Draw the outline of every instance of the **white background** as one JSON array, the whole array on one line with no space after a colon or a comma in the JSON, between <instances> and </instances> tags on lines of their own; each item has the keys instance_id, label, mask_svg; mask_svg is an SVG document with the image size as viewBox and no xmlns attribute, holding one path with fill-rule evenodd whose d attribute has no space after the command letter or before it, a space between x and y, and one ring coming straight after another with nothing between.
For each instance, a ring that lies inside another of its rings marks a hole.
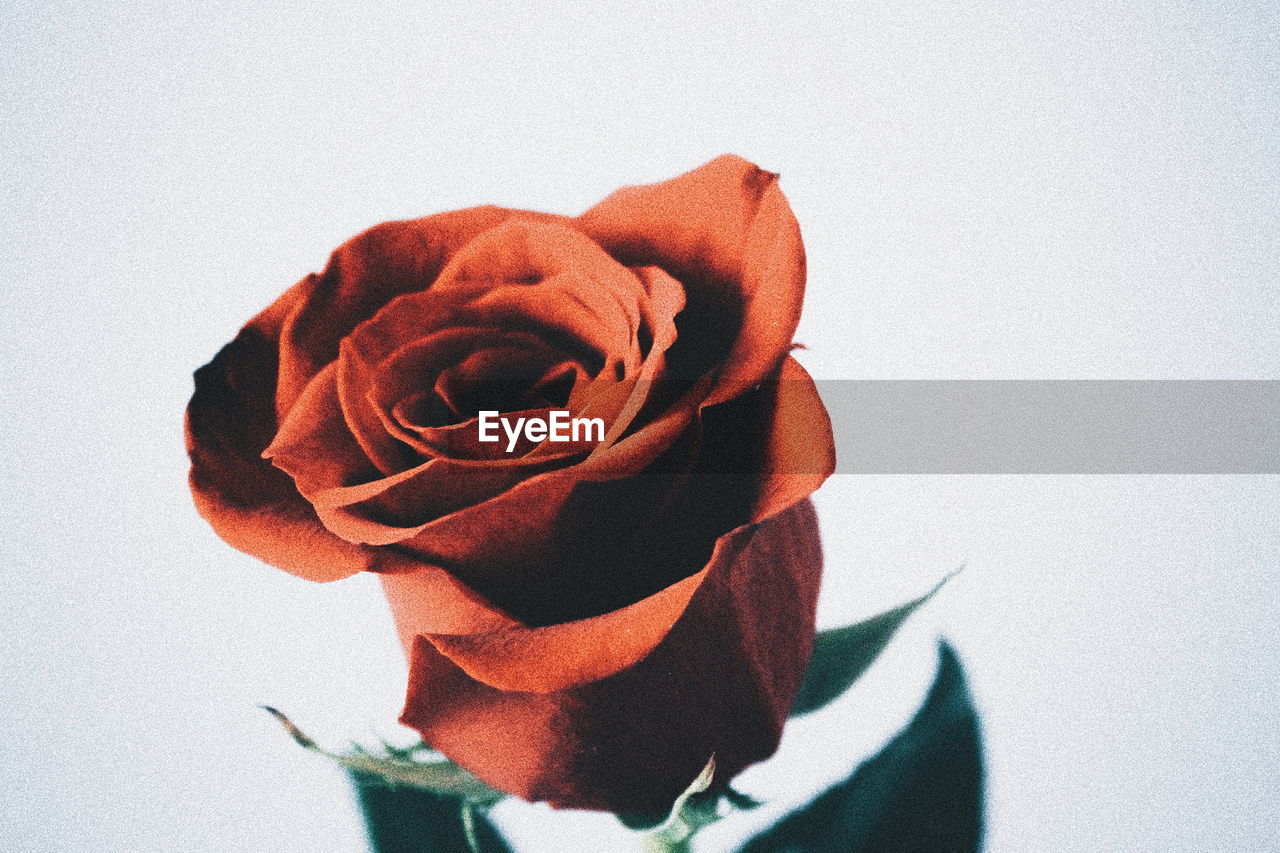
<instances>
[{"instance_id":1,"label":"white background","mask_svg":"<svg viewBox=\"0 0 1280 853\"><path fill-rule=\"evenodd\" d=\"M1267 378L1279 376L1280 21L1269 3L1009 3L946 12L906 3L657 6L464 4L4 3L0 60L2 499L0 506L0 847L24 851L362 851L363 832L340 773L291 744L255 704L277 704L328 745L396 733L405 666L373 578L311 586L226 547L193 512L186 489L180 424L191 376L249 318L351 235L376 222L489 202L575 214L618 186L667 178L730 151L780 173L805 235L811 270L801 339L805 364L820 378ZM1274 800L1280 751L1278 607L1280 479L1261 477L860 477L836 476L818 496L828 554L821 624L844 624L914 596L962 561L969 568L909 627L854 693L790 729L777 759L742 776L740 786L772 804L708 830L701 850L722 850L845 773L903 723L924 693L940 633L959 647L987 728L990 851L1245 851L1280 847ZM605 849L613 821L509 803L494 813L524 852Z\"/></svg>"}]
</instances>

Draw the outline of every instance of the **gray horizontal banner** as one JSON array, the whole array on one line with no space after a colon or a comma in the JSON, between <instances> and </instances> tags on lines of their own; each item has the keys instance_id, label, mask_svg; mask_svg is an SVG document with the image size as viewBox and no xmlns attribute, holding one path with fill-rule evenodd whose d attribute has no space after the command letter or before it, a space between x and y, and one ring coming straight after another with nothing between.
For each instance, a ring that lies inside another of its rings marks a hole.
<instances>
[{"instance_id":1,"label":"gray horizontal banner","mask_svg":"<svg viewBox=\"0 0 1280 853\"><path fill-rule=\"evenodd\" d=\"M832 419L839 474L1280 474L1280 381L1212 380L830 380L816 383Z\"/></svg>"}]
</instances>

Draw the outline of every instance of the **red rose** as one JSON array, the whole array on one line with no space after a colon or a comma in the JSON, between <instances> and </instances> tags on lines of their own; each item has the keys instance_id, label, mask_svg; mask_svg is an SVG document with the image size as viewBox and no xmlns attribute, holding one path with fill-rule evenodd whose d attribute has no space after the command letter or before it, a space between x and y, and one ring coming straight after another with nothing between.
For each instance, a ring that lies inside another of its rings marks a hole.
<instances>
[{"instance_id":1,"label":"red rose","mask_svg":"<svg viewBox=\"0 0 1280 853\"><path fill-rule=\"evenodd\" d=\"M726 155L669 182L620 190L577 219L487 206L376 226L337 249L323 274L306 277L255 318L197 376L187 422L192 488L199 511L229 544L304 578L330 581L361 571L379 572L412 666L403 720L428 742L497 788L558 806L625 811L664 809L715 753L721 782L773 752L810 654L821 559L815 518L807 497L834 468L830 422L809 377L788 354L801 307L805 266L798 226L773 174ZM478 411L537 417L558 410L605 421L604 440L480 442Z\"/></svg>"}]
</instances>

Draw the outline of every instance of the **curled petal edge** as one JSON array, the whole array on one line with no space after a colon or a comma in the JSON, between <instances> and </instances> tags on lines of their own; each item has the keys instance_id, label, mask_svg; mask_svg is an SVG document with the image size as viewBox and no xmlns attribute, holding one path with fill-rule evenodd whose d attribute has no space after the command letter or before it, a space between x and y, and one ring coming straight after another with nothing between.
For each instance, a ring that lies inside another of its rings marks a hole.
<instances>
[{"instance_id":1,"label":"curled petal edge","mask_svg":"<svg viewBox=\"0 0 1280 853\"><path fill-rule=\"evenodd\" d=\"M377 571L392 612L402 643L406 650L411 650L415 636L436 633L491 632L521 627L519 623L443 569L434 566L418 564L412 569L396 565L397 562L414 563L410 558L387 553L380 557L373 569Z\"/></svg>"},{"instance_id":2,"label":"curled petal edge","mask_svg":"<svg viewBox=\"0 0 1280 853\"><path fill-rule=\"evenodd\" d=\"M814 492L834 472L836 463L833 432L830 417L819 395L815 382L793 357L787 356L780 367L777 379L769 386L774 396L772 409L773 421L769 430L770 441L766 451L765 472L752 517L756 523L778 514Z\"/></svg>"},{"instance_id":3,"label":"curled petal edge","mask_svg":"<svg viewBox=\"0 0 1280 853\"><path fill-rule=\"evenodd\" d=\"M463 634L425 633L420 634L471 678L500 690L547 694L606 678L643 660L665 638L685 612L698 590L714 572L730 572L740 550L749 542L758 524L745 524L718 538L709 563L700 571L632 605L599 616L545 627L512 626L488 632ZM411 638L402 634L407 649L412 649ZM792 505L802 502L808 495L798 496Z\"/></svg>"},{"instance_id":4,"label":"curled petal edge","mask_svg":"<svg viewBox=\"0 0 1280 853\"><path fill-rule=\"evenodd\" d=\"M454 635L439 633L422 635L471 678L500 690L548 694L610 676L642 660L664 638L684 612L698 589L715 567L730 559L725 552L737 546L729 541L736 536L724 536L719 542L707 567L661 591L627 607L595 617L544 627L516 626L489 632Z\"/></svg>"}]
</instances>

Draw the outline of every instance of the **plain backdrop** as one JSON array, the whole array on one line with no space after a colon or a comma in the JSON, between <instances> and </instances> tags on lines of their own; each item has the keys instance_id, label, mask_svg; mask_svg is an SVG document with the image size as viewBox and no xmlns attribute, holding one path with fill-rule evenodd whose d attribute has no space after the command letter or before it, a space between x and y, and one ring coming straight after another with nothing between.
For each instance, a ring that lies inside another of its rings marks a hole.
<instances>
[{"instance_id":1,"label":"plain backdrop","mask_svg":"<svg viewBox=\"0 0 1280 853\"><path fill-rule=\"evenodd\" d=\"M186 491L181 422L191 376L248 319L355 233L377 222L488 202L575 215L620 185L661 180L733 151L777 173L802 225L810 262L801 359L818 378L1273 378L1280 375L1280 23L1274 3L977 2L950 9L898 2L780 4L430 3L424 4L3 2L0 62L0 400L0 573L0 848L22 851L362 851L366 842L343 776L290 742L256 704L278 705L326 745L394 738L406 667L375 581L365 576L322 587L297 580L230 549L195 514ZM906 721L930 680L937 636L957 645L983 716L989 773L989 851L1248 851L1280 848L1274 798L1280 762L1279 477L865 477L836 476L818 495L828 559L820 622L834 627L911 598L962 562L968 569L901 634L861 685L833 706L790 727L777 758L741 776L741 787L770 805L707 830L698 850L724 850L847 772ZM509 802L494 814L522 852L636 848L611 818Z\"/></svg>"}]
</instances>

